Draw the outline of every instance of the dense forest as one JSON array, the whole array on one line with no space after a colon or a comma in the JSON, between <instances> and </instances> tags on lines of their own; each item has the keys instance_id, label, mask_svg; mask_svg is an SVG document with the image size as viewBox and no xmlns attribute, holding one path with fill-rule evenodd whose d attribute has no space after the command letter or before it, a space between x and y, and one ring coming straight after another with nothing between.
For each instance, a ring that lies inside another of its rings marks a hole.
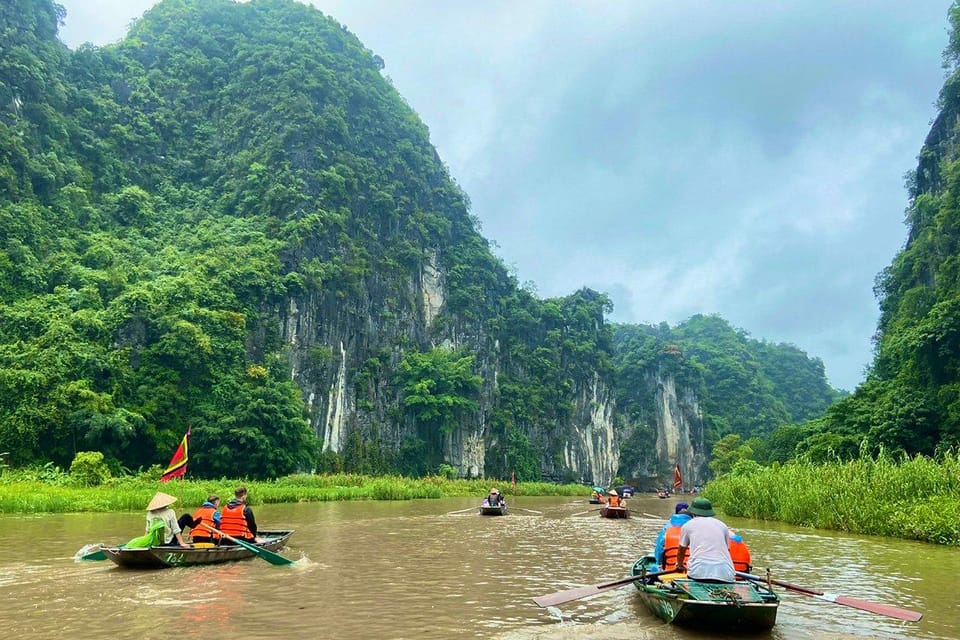
<instances>
[{"instance_id":1,"label":"dense forest","mask_svg":"<svg viewBox=\"0 0 960 640\"><path fill-rule=\"evenodd\" d=\"M192 428L192 475L273 477L297 471L427 474L444 469L460 475L586 480L585 472L649 450L653 435L640 378L671 374L701 397L708 444L730 435L750 440L821 415L838 394L826 384L822 363L794 347L757 341L714 316L697 316L675 327L610 326L605 319L613 307L607 295L587 289L543 300L519 285L477 230L470 203L430 144L428 130L383 75L384 62L332 19L291 0L166 0L149 10L115 46L68 49L56 38L64 9L49 0L11 0L0 5L0 458L0 465L68 464L79 451L101 451L117 472L165 462L188 427ZM949 321L949 308L904 280L908 273L929 280L941 265L928 256L899 259L883 280L882 348L871 382L828 414L823 429L841 432L839 419L885 389L900 403L925 402L934 393L946 413L953 406L950 366L938 369L936 390L922 360L905 367L907 342L890 338L923 303ZM921 236L950 198L917 191L914 218ZM954 334L908 340L915 356L938 360ZM907 373L926 390L899 396L889 381ZM921 441L932 448L942 434Z\"/></svg>"}]
</instances>

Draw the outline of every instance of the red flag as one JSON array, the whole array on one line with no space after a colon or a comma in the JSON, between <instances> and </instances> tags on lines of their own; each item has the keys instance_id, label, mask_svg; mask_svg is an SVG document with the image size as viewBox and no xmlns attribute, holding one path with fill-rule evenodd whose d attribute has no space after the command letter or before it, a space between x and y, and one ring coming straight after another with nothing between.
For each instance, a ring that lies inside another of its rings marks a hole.
<instances>
[{"instance_id":1,"label":"red flag","mask_svg":"<svg viewBox=\"0 0 960 640\"><path fill-rule=\"evenodd\" d=\"M188 430L174 454L166 470L161 476L160 481L164 483L176 477L183 477L187 471L188 453L188 446L191 433L191 429L188 425Z\"/></svg>"},{"instance_id":2,"label":"red flag","mask_svg":"<svg viewBox=\"0 0 960 640\"><path fill-rule=\"evenodd\" d=\"M674 490L682 489L682 479L681 475L680 464L678 460L675 467L674 472L673 486Z\"/></svg>"}]
</instances>

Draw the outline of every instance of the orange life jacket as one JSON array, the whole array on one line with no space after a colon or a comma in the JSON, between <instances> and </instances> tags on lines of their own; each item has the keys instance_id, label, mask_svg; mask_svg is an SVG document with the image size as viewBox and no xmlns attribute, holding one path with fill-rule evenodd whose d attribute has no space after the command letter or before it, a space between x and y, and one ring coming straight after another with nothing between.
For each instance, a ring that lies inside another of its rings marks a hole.
<instances>
[{"instance_id":1,"label":"orange life jacket","mask_svg":"<svg viewBox=\"0 0 960 640\"><path fill-rule=\"evenodd\" d=\"M744 542L731 539L728 546L735 571L748 572L751 570L751 557L750 552L747 546Z\"/></svg>"},{"instance_id":2,"label":"orange life jacket","mask_svg":"<svg viewBox=\"0 0 960 640\"><path fill-rule=\"evenodd\" d=\"M243 512L247 505L240 503L233 507L228 505L221 510L221 514L220 531L231 536L244 539L253 539Z\"/></svg>"},{"instance_id":3,"label":"orange life jacket","mask_svg":"<svg viewBox=\"0 0 960 640\"><path fill-rule=\"evenodd\" d=\"M203 538L213 540L219 540L221 535L202 526L201 523L210 527L218 528L213 518L213 514L216 512L216 508L211 506L202 506L193 513L193 521L200 521L196 526L191 529L191 538Z\"/></svg>"},{"instance_id":4,"label":"orange life jacket","mask_svg":"<svg viewBox=\"0 0 960 640\"><path fill-rule=\"evenodd\" d=\"M608 506L614 507L618 507L622 506L621 502L621 498L618 496L610 495L608 501Z\"/></svg>"},{"instance_id":5,"label":"orange life jacket","mask_svg":"<svg viewBox=\"0 0 960 640\"><path fill-rule=\"evenodd\" d=\"M663 568L672 569L676 564L678 552L680 544L680 537L682 525L676 525L668 528L665 533L664 546L664 553Z\"/></svg>"}]
</instances>

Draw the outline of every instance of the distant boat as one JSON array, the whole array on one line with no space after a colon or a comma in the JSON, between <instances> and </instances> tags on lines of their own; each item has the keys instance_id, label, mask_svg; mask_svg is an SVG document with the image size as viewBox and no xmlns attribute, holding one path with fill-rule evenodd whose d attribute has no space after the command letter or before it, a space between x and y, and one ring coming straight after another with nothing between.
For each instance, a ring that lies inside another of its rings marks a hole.
<instances>
[{"instance_id":1,"label":"distant boat","mask_svg":"<svg viewBox=\"0 0 960 640\"><path fill-rule=\"evenodd\" d=\"M604 499L605 489L602 487L594 487L589 501L590 504L600 504L604 503Z\"/></svg>"},{"instance_id":2,"label":"distant boat","mask_svg":"<svg viewBox=\"0 0 960 640\"><path fill-rule=\"evenodd\" d=\"M507 515L507 507L504 503L503 505L496 505L492 506L488 505L481 505L479 508L479 515L490 516L498 516Z\"/></svg>"},{"instance_id":3,"label":"distant boat","mask_svg":"<svg viewBox=\"0 0 960 640\"><path fill-rule=\"evenodd\" d=\"M666 491L660 491L657 493L657 497L661 499L665 499L669 497L670 493Z\"/></svg>"},{"instance_id":4,"label":"distant boat","mask_svg":"<svg viewBox=\"0 0 960 640\"><path fill-rule=\"evenodd\" d=\"M617 506L610 506L606 505L600 508L600 518L622 519L629 518L629 510L627 507Z\"/></svg>"}]
</instances>

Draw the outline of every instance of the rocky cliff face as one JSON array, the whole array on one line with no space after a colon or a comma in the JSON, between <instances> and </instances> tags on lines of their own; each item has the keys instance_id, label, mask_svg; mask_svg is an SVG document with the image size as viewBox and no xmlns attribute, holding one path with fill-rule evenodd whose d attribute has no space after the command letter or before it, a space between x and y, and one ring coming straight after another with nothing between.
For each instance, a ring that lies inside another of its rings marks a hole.
<instances>
[{"instance_id":1,"label":"rocky cliff face","mask_svg":"<svg viewBox=\"0 0 960 640\"><path fill-rule=\"evenodd\" d=\"M399 419L393 409L399 402L389 382L401 355L398 344L416 344L423 348L441 346L453 349L466 346L477 353L477 368L483 380L479 408L474 419L443 439L444 462L456 468L462 477L485 477L485 456L491 443L489 418L496 405L497 377L502 368L498 342L466 323L448 319L439 323L445 308L444 274L435 255L409 283L408 306L385 313L381 312L375 282L365 293L361 307L368 310L365 315L346 313L332 301L308 297L292 298L275 314L291 356L291 375L301 388L309 409L310 423L322 439L325 451L341 452L353 431L367 438L375 424L383 445L397 449L405 438L416 436L413 426ZM552 435L525 433L543 457L540 464L545 478L607 485L612 482L619 464L619 441L614 426L615 407L606 384L596 373L570 393L574 409L568 425L559 425ZM358 373L374 361L378 362L375 372L358 385ZM562 451L560 456L549 455L547 451Z\"/></svg>"},{"instance_id":2,"label":"rocky cliff face","mask_svg":"<svg viewBox=\"0 0 960 640\"><path fill-rule=\"evenodd\" d=\"M674 465L679 463L684 487L703 484L706 480L706 466L707 460L704 448L704 438L702 416L698 400L692 392L683 388L678 391L675 379L671 376L662 377L658 376L656 380L656 467L659 471L658 478L662 486L672 486Z\"/></svg>"},{"instance_id":3,"label":"rocky cliff face","mask_svg":"<svg viewBox=\"0 0 960 640\"><path fill-rule=\"evenodd\" d=\"M365 318L337 312L329 303L312 299L291 299L280 315L283 336L293 355L292 376L302 388L309 408L311 424L322 438L324 450L340 452L352 431L369 436L370 425L379 425L378 435L387 446L396 447L414 431L389 411L398 403L388 383L399 356L397 341L427 342L425 346L470 347L479 353L478 368L484 381L477 416L444 439L444 459L464 477L485 477L485 457L492 439L487 425L496 402L497 377L501 368L498 344L449 322L434 326L444 307L443 274L434 259L409 283L411 308L387 315L371 313ZM545 478L610 485L620 466L620 434L616 428L616 408L606 384L597 374L573 391L574 410L569 423L555 430L562 442L551 442L546 435L526 434L543 454L541 465ZM651 410L647 416L654 435L649 445L650 455L637 469L619 471L624 476L648 479L652 485L670 486L674 465L679 461L685 486L705 483L707 474L702 417L698 399L692 391L679 386L672 375L657 372L647 379ZM356 373L379 354L387 354L374 378L358 389ZM325 353L325 361L318 365L311 353ZM373 310L377 305L371 297L365 306ZM548 456L547 451L561 451L561 456Z\"/></svg>"}]
</instances>

